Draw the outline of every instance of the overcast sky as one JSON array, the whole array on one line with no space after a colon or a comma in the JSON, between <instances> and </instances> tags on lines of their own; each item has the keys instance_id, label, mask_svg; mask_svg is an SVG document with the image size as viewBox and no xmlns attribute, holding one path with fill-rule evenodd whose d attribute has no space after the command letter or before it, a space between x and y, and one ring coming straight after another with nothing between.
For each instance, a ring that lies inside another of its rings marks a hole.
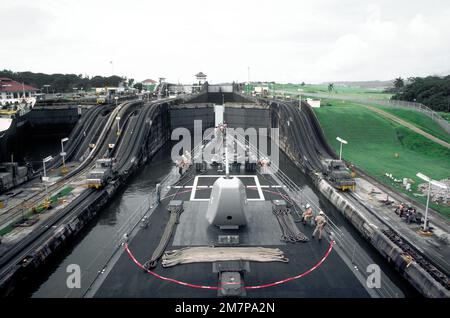
<instances>
[{"instance_id":1,"label":"overcast sky","mask_svg":"<svg viewBox=\"0 0 450 318\"><path fill-rule=\"evenodd\" d=\"M106 1L94 0L16 0L12 1L0 0L0 69L54 73L70 73L107 76L113 73L141 80L148 78L166 77L171 82L191 82L198 71L206 73L210 82L246 81L250 67L250 80L272 80L280 82L319 82L345 80L385 80L400 76L406 77L450 73L450 1L424 0L411 1L313 0L301 1L229 0L225 1L171 0L167 1L139 0Z\"/></svg>"}]
</instances>

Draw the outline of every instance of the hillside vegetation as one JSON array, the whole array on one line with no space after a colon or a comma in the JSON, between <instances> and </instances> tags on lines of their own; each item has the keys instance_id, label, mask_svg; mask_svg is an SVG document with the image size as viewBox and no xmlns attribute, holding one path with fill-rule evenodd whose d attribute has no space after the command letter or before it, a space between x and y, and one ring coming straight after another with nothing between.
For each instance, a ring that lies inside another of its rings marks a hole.
<instances>
[{"instance_id":1,"label":"hillside vegetation","mask_svg":"<svg viewBox=\"0 0 450 318\"><path fill-rule=\"evenodd\" d=\"M436 111L443 111L450 112L450 75L444 77L430 76L422 78L420 77L415 77L407 79L411 82L404 87L400 92L393 96L394 99L404 100L413 102L414 101L422 103L427 106Z\"/></svg>"},{"instance_id":2,"label":"hillside vegetation","mask_svg":"<svg viewBox=\"0 0 450 318\"><path fill-rule=\"evenodd\" d=\"M108 86L117 87L124 78L118 76L102 77L103 76L86 77L81 74L78 75L74 74L50 74L27 72L13 72L9 70L0 71L0 77L6 77L25 84L30 85L38 89L42 89L42 92L47 92L47 88L43 85L49 85L48 92L72 92L76 89L83 90L88 90L94 87L103 87Z\"/></svg>"},{"instance_id":3,"label":"hillside vegetation","mask_svg":"<svg viewBox=\"0 0 450 318\"><path fill-rule=\"evenodd\" d=\"M329 143L339 152L339 144L335 137L340 136L348 141L343 150L343 158L355 164L372 175L380 181L393 186L406 193L410 196L424 203L426 197L414 196L418 184L423 182L415 176L417 172L421 172L435 179L450 178L450 150L433 142L403 126L383 117L361 105L353 103L331 100L328 106L315 109ZM384 175L390 172L396 179L409 178L413 180L412 192L407 192ZM450 216L450 207L432 204L432 207L444 215Z\"/></svg>"}]
</instances>

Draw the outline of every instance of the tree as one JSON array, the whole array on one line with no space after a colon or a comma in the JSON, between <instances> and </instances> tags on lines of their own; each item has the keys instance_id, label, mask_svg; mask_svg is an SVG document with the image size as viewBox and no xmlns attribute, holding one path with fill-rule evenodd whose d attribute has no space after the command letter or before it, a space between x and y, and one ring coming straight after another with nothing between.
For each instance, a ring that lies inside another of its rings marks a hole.
<instances>
[{"instance_id":1,"label":"tree","mask_svg":"<svg viewBox=\"0 0 450 318\"><path fill-rule=\"evenodd\" d=\"M303 82L302 81L301 86L305 86L305 82Z\"/></svg>"},{"instance_id":2,"label":"tree","mask_svg":"<svg viewBox=\"0 0 450 318\"><path fill-rule=\"evenodd\" d=\"M6 77L19 82L22 82L40 89L47 87L49 91L62 92L73 92L73 87L81 88L82 86L86 91L94 87L117 86L122 79L121 77L117 76L104 77L100 76L95 76L91 78L82 76L82 74L50 74L26 72L14 72L10 70L0 71L0 77ZM43 86L48 84L49 86Z\"/></svg>"},{"instance_id":3,"label":"tree","mask_svg":"<svg viewBox=\"0 0 450 318\"><path fill-rule=\"evenodd\" d=\"M400 91L404 86L404 80L400 77L399 77L394 80L394 86L397 91Z\"/></svg>"},{"instance_id":4,"label":"tree","mask_svg":"<svg viewBox=\"0 0 450 318\"><path fill-rule=\"evenodd\" d=\"M420 77L416 77L411 80L408 79L409 83L406 85L392 97L392 99L416 102L422 103L436 111L449 111L450 91L450 75L444 77L430 76L422 78Z\"/></svg>"},{"instance_id":5,"label":"tree","mask_svg":"<svg viewBox=\"0 0 450 318\"><path fill-rule=\"evenodd\" d=\"M133 87L138 90L141 91L142 91L143 87L143 84L141 83L135 83Z\"/></svg>"},{"instance_id":6,"label":"tree","mask_svg":"<svg viewBox=\"0 0 450 318\"><path fill-rule=\"evenodd\" d=\"M329 83L328 86L328 90L330 94L334 89L334 83Z\"/></svg>"}]
</instances>

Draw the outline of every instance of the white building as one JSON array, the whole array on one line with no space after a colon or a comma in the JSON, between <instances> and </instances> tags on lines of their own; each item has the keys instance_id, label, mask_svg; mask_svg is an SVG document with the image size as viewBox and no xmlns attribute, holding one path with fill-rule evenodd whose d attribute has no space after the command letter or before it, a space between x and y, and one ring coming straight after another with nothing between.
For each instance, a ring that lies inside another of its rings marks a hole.
<instances>
[{"instance_id":1,"label":"white building","mask_svg":"<svg viewBox=\"0 0 450 318\"><path fill-rule=\"evenodd\" d=\"M321 102L318 98L317 100L310 98L306 98L306 102L312 107L315 108L319 108L321 103Z\"/></svg>"},{"instance_id":2,"label":"white building","mask_svg":"<svg viewBox=\"0 0 450 318\"><path fill-rule=\"evenodd\" d=\"M12 105L20 103L25 99L31 98L35 96L37 89L31 86L23 84L8 78L0 78L0 106Z\"/></svg>"}]
</instances>

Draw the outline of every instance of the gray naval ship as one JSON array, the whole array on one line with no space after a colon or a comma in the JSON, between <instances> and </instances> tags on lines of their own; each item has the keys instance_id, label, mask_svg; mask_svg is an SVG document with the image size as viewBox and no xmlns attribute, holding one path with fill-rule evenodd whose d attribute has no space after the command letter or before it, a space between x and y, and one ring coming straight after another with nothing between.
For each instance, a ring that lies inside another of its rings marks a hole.
<instances>
[{"instance_id":1,"label":"gray naval ship","mask_svg":"<svg viewBox=\"0 0 450 318\"><path fill-rule=\"evenodd\" d=\"M182 155L174 172L157 185L154 207L131 232L123 237L122 246L100 273L85 295L87 297L153 297L170 298L249 297L287 298L294 297L391 297L402 296L401 291L386 278L382 288L373 288L359 273L358 269L343 250L340 240L340 229L326 213L322 216L326 219L322 241L312 237L315 226L314 222L302 222L302 215L306 204L311 205L315 219L321 209L316 201L297 197L299 188L266 154L262 153L244 136L238 134L230 135L221 124L190 152ZM213 149L212 154L206 161L202 156L206 149Z\"/></svg>"}]
</instances>

